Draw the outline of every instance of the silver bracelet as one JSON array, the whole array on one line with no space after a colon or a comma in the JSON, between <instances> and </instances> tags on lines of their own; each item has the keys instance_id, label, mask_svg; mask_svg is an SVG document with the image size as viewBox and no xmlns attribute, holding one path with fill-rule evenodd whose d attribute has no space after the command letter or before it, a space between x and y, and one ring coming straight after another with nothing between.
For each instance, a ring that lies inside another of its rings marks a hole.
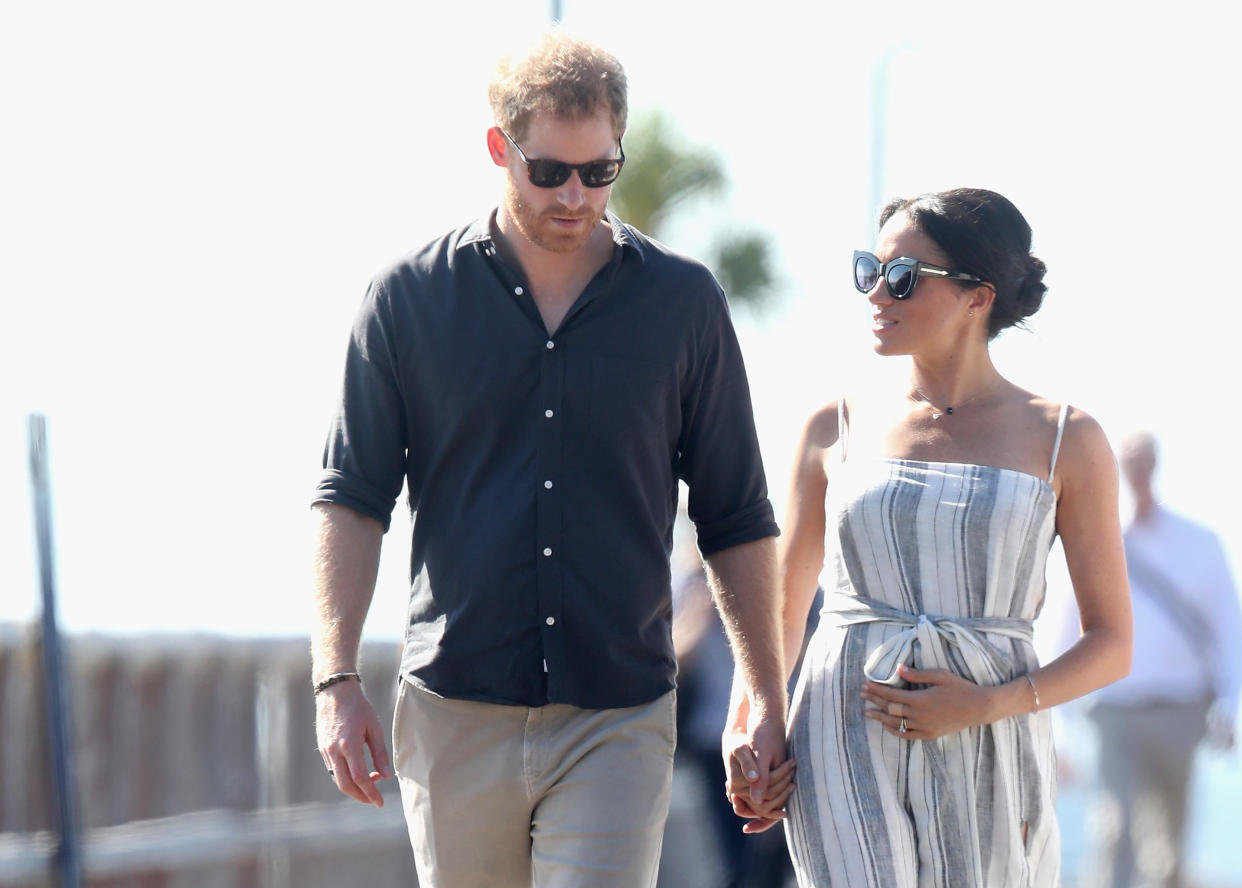
<instances>
[{"instance_id":1,"label":"silver bracelet","mask_svg":"<svg viewBox=\"0 0 1242 888\"><path fill-rule=\"evenodd\" d=\"M356 679L361 685L362 679L358 672L348 672L339 672L331 674L320 681L313 684L313 692L315 696L328 688L334 685L349 679Z\"/></svg>"},{"instance_id":2,"label":"silver bracelet","mask_svg":"<svg viewBox=\"0 0 1242 888\"><path fill-rule=\"evenodd\" d=\"M1037 712L1040 708L1040 700L1037 688L1030 674L1028 672L1025 677L1031 687L1034 697L1035 705L1032 712Z\"/></svg>"}]
</instances>

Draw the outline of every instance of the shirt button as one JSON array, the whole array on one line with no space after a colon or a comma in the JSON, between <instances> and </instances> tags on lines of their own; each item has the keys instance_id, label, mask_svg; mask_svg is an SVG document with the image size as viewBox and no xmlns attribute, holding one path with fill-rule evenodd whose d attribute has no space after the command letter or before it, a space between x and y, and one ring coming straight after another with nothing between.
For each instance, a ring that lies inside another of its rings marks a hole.
<instances>
[{"instance_id":1,"label":"shirt button","mask_svg":"<svg viewBox=\"0 0 1242 888\"><path fill-rule=\"evenodd\" d=\"M554 617L548 616L545 621L548 626L553 626L556 621Z\"/></svg>"},{"instance_id":2,"label":"shirt button","mask_svg":"<svg viewBox=\"0 0 1242 888\"><path fill-rule=\"evenodd\" d=\"M551 409L547 409L544 414L546 418L552 418L554 415L554 411Z\"/></svg>"},{"instance_id":3,"label":"shirt button","mask_svg":"<svg viewBox=\"0 0 1242 888\"><path fill-rule=\"evenodd\" d=\"M545 489L551 489L553 486L553 482L550 480L545 480L544 485Z\"/></svg>"},{"instance_id":4,"label":"shirt button","mask_svg":"<svg viewBox=\"0 0 1242 888\"><path fill-rule=\"evenodd\" d=\"M544 548L543 551L543 555L546 556L551 556L552 552L552 548Z\"/></svg>"},{"instance_id":5,"label":"shirt button","mask_svg":"<svg viewBox=\"0 0 1242 888\"><path fill-rule=\"evenodd\" d=\"M519 286L514 288L514 293L519 296L523 295L524 291L523 287Z\"/></svg>"},{"instance_id":6,"label":"shirt button","mask_svg":"<svg viewBox=\"0 0 1242 888\"><path fill-rule=\"evenodd\" d=\"M546 349L550 350L554 349L555 345L551 339L546 342Z\"/></svg>"}]
</instances>

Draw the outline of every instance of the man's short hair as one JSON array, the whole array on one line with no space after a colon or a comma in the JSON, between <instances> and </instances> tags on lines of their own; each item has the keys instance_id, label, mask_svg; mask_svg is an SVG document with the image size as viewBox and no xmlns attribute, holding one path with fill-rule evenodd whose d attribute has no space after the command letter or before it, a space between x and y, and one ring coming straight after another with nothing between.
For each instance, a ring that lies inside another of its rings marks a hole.
<instances>
[{"instance_id":1,"label":"man's short hair","mask_svg":"<svg viewBox=\"0 0 1242 888\"><path fill-rule=\"evenodd\" d=\"M524 139L532 114L542 111L561 118L578 119L593 117L602 110L610 115L615 133L619 136L624 132L627 121L627 81L623 68L616 58L594 44L554 31L539 38L524 54L507 56L501 60L489 86L489 97L496 123L516 140Z\"/></svg>"}]
</instances>

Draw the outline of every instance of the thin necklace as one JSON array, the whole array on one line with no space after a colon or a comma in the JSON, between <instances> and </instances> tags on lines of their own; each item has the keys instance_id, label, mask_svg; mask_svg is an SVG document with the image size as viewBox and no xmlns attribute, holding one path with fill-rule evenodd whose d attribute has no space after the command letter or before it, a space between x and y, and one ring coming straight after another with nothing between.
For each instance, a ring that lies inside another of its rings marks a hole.
<instances>
[{"instance_id":1,"label":"thin necklace","mask_svg":"<svg viewBox=\"0 0 1242 888\"><path fill-rule=\"evenodd\" d=\"M933 420L938 420L941 416L954 414L956 408L959 408L968 404L975 400L987 391L990 386L986 386L970 397L952 406L946 406L940 411L925 394L915 385L914 390L919 396L931 409L931 415Z\"/></svg>"}]
</instances>

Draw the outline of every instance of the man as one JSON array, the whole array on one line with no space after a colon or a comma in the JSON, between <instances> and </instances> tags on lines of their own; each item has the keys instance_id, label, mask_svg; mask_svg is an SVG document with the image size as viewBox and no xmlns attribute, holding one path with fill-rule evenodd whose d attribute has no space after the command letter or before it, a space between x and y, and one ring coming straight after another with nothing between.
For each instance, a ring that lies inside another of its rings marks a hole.
<instances>
[{"instance_id":1,"label":"man","mask_svg":"<svg viewBox=\"0 0 1242 888\"><path fill-rule=\"evenodd\" d=\"M394 730L394 759L422 886L633 886L654 884L670 790L675 727L669 554L680 478L689 484L689 508L751 697L751 718L734 743L758 760L759 782L783 757L784 692L777 613L773 521L755 435L745 373L722 293L706 268L671 252L605 212L612 183L622 169L627 104L625 74L614 58L593 45L552 34L521 57L503 62L488 91L497 124L487 131L487 148L506 178L500 208L420 250L374 279L358 317L348 351L343 397L325 449L325 471L316 496L316 629L312 650L320 751L342 792L364 803L383 804L375 781L392 773L375 714L354 675L360 631L374 585L380 542L404 479L414 515L410 605Z\"/></svg>"},{"instance_id":2,"label":"man","mask_svg":"<svg viewBox=\"0 0 1242 888\"><path fill-rule=\"evenodd\" d=\"M1099 868L1086 884L1105 886L1180 886L1189 785L1195 750L1205 737L1217 747L1232 748L1242 672L1242 613L1221 543L1213 532L1165 508L1156 498L1153 482L1157 461L1156 439L1144 431L1124 438L1120 447L1120 464L1134 499L1134 516L1124 535L1133 604L1134 658L1130 676L1093 694L1087 714L1099 733L1100 759L1091 817L1096 848L1087 865Z\"/></svg>"}]
</instances>

